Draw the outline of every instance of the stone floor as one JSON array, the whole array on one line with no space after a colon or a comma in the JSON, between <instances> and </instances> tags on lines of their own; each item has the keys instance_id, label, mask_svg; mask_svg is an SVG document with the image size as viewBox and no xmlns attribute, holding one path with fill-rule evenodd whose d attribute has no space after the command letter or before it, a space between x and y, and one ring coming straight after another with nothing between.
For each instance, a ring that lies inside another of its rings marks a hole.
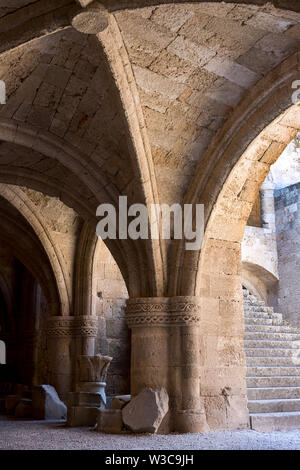
<instances>
[{"instance_id":1,"label":"stone floor","mask_svg":"<svg viewBox=\"0 0 300 470\"><path fill-rule=\"evenodd\" d=\"M200 449L221 450L237 449L242 450L266 449L271 450L279 449L300 450L300 430L265 433L250 430L230 431L221 431L204 434L158 435L109 435L101 434L86 428L66 428L63 422L48 422L27 420L17 421L12 419L0 418L0 450L34 449L69 450L77 449L90 450L144 450L196 450Z\"/></svg>"}]
</instances>

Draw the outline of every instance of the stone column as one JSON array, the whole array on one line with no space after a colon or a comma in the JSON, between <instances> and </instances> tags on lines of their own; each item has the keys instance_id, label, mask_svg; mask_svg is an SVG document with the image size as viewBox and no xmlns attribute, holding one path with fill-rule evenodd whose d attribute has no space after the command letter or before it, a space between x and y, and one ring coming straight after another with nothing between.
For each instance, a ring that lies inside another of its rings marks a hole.
<instances>
[{"instance_id":1,"label":"stone column","mask_svg":"<svg viewBox=\"0 0 300 470\"><path fill-rule=\"evenodd\" d=\"M98 327L98 321L96 317L79 315L74 318L74 333L76 344L76 357L81 356L94 356L95 350L95 340L97 335ZM72 384L73 386L78 383L79 377L78 364L76 361L75 366L74 380Z\"/></svg>"},{"instance_id":2,"label":"stone column","mask_svg":"<svg viewBox=\"0 0 300 470\"><path fill-rule=\"evenodd\" d=\"M77 355L82 355L93 356L95 351L95 339L97 335L98 325L98 318L91 316L76 316L74 319L74 332L77 338Z\"/></svg>"},{"instance_id":3,"label":"stone column","mask_svg":"<svg viewBox=\"0 0 300 470\"><path fill-rule=\"evenodd\" d=\"M163 431L169 432L173 431L184 432L204 432L207 428L205 413L200 399L199 372L200 355L199 350L199 335L200 309L197 297L172 297L170 298L145 298L129 299L127 303L127 322L132 331L131 386L131 391L133 395L137 394L145 387L155 388L161 386L165 387L168 392L170 401L170 412Z\"/></svg>"},{"instance_id":4,"label":"stone column","mask_svg":"<svg viewBox=\"0 0 300 470\"><path fill-rule=\"evenodd\" d=\"M57 316L48 318L47 331L47 340L49 355L49 378L50 384L54 386L61 397L65 397L68 392L74 389L77 381L76 364L76 357L81 354L90 355L94 355L94 345L97 332L97 318L89 316L67 317Z\"/></svg>"},{"instance_id":5,"label":"stone column","mask_svg":"<svg viewBox=\"0 0 300 470\"><path fill-rule=\"evenodd\" d=\"M260 189L261 208L261 212L262 224L263 228L267 228L275 231L275 215L274 192L275 184L267 177Z\"/></svg>"},{"instance_id":6,"label":"stone column","mask_svg":"<svg viewBox=\"0 0 300 470\"><path fill-rule=\"evenodd\" d=\"M73 337L73 328L74 318L72 317L53 316L48 319L46 332L47 338L47 344L49 375L49 381L50 385L54 386L61 399L65 400L67 393L72 389L72 377L73 371L72 356L72 352L74 352Z\"/></svg>"}]
</instances>

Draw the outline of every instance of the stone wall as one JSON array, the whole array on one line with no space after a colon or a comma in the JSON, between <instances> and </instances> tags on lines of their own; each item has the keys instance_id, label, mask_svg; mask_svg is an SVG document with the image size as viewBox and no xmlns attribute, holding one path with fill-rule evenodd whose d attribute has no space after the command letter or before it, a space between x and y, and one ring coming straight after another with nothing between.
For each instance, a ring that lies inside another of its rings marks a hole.
<instances>
[{"instance_id":1,"label":"stone wall","mask_svg":"<svg viewBox=\"0 0 300 470\"><path fill-rule=\"evenodd\" d=\"M296 325L300 325L300 253L299 249L300 245L300 212L298 203L300 190L300 183L275 191L275 206L279 270L279 289L278 302L279 310L284 314L285 318Z\"/></svg>"},{"instance_id":2,"label":"stone wall","mask_svg":"<svg viewBox=\"0 0 300 470\"><path fill-rule=\"evenodd\" d=\"M96 341L95 353L100 353L112 356L113 360L108 371L107 382L107 394L125 394L130 392L130 333L125 320L125 304L128 297L126 286L119 269L111 254L103 242L99 239L95 253L94 270L93 280L94 308L95 312L99 319L98 335Z\"/></svg>"},{"instance_id":3,"label":"stone wall","mask_svg":"<svg viewBox=\"0 0 300 470\"><path fill-rule=\"evenodd\" d=\"M276 307L277 288L278 276L278 261L276 241L276 234L272 229L268 228L246 226L245 232L242 245L242 280L245 287L255 294L269 305Z\"/></svg>"},{"instance_id":4,"label":"stone wall","mask_svg":"<svg viewBox=\"0 0 300 470\"><path fill-rule=\"evenodd\" d=\"M258 196L254 204L250 215L248 220L247 225L255 227L260 227L262 226L261 217L261 206L260 197Z\"/></svg>"}]
</instances>

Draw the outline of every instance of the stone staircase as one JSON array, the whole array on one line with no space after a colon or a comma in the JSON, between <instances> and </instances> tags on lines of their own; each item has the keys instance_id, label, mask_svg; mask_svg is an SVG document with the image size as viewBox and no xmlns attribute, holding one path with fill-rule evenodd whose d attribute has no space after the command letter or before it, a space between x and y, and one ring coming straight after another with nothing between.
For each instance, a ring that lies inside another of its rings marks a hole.
<instances>
[{"instance_id":1,"label":"stone staircase","mask_svg":"<svg viewBox=\"0 0 300 470\"><path fill-rule=\"evenodd\" d=\"M247 368L247 384L248 406L250 414L250 424L252 429L259 431L272 431L277 430L300 429L300 328L292 327L287 321L283 321L281 313L274 313L273 308L266 306L264 302L259 300L243 288L244 300L245 326L245 336L244 340Z\"/></svg>"}]
</instances>

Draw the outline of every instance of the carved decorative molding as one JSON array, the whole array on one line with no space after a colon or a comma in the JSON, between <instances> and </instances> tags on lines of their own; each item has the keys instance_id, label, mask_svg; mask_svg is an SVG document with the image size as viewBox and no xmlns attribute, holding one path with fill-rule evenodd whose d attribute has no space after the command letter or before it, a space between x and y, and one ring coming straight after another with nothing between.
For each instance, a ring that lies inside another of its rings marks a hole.
<instances>
[{"instance_id":1,"label":"carved decorative molding","mask_svg":"<svg viewBox=\"0 0 300 470\"><path fill-rule=\"evenodd\" d=\"M126 313L127 323L130 328L142 326L175 326L196 325L200 323L200 309L199 298L195 297L179 297L159 298L145 298L129 299L127 302Z\"/></svg>"},{"instance_id":2,"label":"carved decorative molding","mask_svg":"<svg viewBox=\"0 0 300 470\"><path fill-rule=\"evenodd\" d=\"M99 354L91 356L85 355L79 355L77 359L78 363L79 375L79 382L105 382L108 368L113 358L109 356L106 356Z\"/></svg>"},{"instance_id":3,"label":"carved decorative molding","mask_svg":"<svg viewBox=\"0 0 300 470\"><path fill-rule=\"evenodd\" d=\"M78 336L83 337L96 337L98 329L98 322L97 318L88 316L80 316L76 317L53 317L49 318L46 331L48 336L57 337L74 337Z\"/></svg>"}]
</instances>

